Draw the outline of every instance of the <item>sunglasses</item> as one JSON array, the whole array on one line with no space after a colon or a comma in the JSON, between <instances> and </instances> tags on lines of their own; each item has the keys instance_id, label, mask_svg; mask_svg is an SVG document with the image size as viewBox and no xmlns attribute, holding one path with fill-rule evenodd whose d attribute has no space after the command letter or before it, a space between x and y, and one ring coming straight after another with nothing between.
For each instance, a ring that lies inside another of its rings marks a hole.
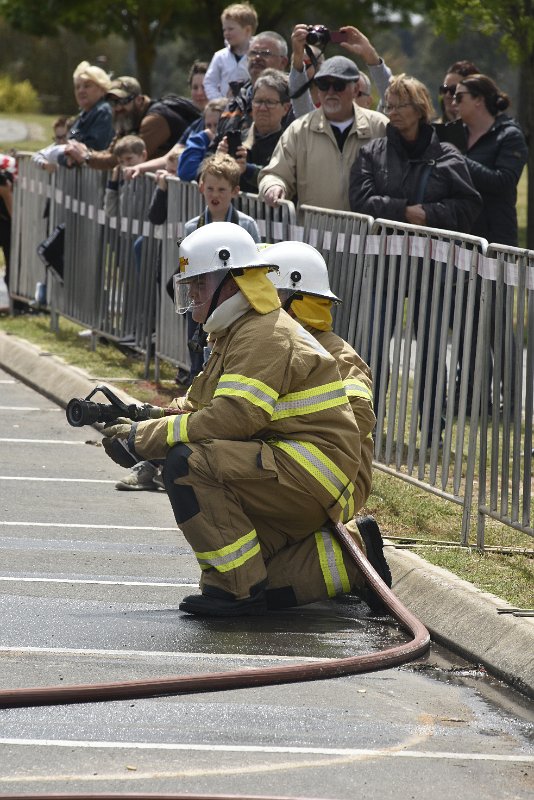
<instances>
[{"instance_id":1,"label":"sunglasses","mask_svg":"<svg viewBox=\"0 0 534 800\"><path fill-rule=\"evenodd\" d=\"M457 84L452 84L450 85L444 84L439 87L439 94L442 96L447 94L448 93L452 96L456 93Z\"/></svg>"},{"instance_id":2,"label":"sunglasses","mask_svg":"<svg viewBox=\"0 0 534 800\"><path fill-rule=\"evenodd\" d=\"M464 91L460 92L456 92L453 96L453 100L456 104L460 104L462 101L462 97L465 95L469 95L473 94L469 91Z\"/></svg>"},{"instance_id":3,"label":"sunglasses","mask_svg":"<svg viewBox=\"0 0 534 800\"><path fill-rule=\"evenodd\" d=\"M347 88L348 82L340 79L336 79L332 80L327 78L319 78L315 80L315 84L318 90L322 92L327 92L331 87L336 92L342 92Z\"/></svg>"},{"instance_id":4,"label":"sunglasses","mask_svg":"<svg viewBox=\"0 0 534 800\"><path fill-rule=\"evenodd\" d=\"M131 101L137 96L133 94L123 98L111 97L107 98L107 102L112 106L124 106L131 102Z\"/></svg>"}]
</instances>

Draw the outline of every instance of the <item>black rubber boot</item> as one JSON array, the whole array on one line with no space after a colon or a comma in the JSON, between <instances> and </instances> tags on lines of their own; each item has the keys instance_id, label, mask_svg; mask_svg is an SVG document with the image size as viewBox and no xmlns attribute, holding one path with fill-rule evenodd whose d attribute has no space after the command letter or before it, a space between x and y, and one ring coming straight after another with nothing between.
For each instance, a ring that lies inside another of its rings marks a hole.
<instances>
[{"instance_id":1,"label":"black rubber boot","mask_svg":"<svg viewBox=\"0 0 534 800\"><path fill-rule=\"evenodd\" d=\"M179 609L188 613L201 616L220 617L261 616L268 613L266 597L266 591L262 589L253 594L249 598L238 600L231 594L207 585L202 594L187 596L179 605Z\"/></svg>"},{"instance_id":2,"label":"black rubber boot","mask_svg":"<svg viewBox=\"0 0 534 800\"><path fill-rule=\"evenodd\" d=\"M357 525L365 545L367 559L387 586L391 589L392 581L391 573L383 552L383 540L376 520L371 516L366 516L357 520ZM382 613L388 610L382 601L374 591L368 587L363 597L372 611Z\"/></svg>"}]
</instances>

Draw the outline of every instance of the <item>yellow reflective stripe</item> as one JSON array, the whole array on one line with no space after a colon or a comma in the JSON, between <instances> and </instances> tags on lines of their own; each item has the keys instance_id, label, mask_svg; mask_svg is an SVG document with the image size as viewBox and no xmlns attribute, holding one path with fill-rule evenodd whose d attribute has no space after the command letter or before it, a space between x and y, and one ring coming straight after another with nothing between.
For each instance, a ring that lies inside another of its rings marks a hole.
<instances>
[{"instance_id":1,"label":"yellow reflective stripe","mask_svg":"<svg viewBox=\"0 0 534 800\"><path fill-rule=\"evenodd\" d=\"M167 436L166 443L171 447L180 442L189 442L187 427L188 419L191 413L184 413L186 414L172 415L168 417L167 426Z\"/></svg>"},{"instance_id":2,"label":"yellow reflective stripe","mask_svg":"<svg viewBox=\"0 0 534 800\"><path fill-rule=\"evenodd\" d=\"M341 405L347 402L347 395L342 381L336 381L310 389L287 394L280 398L275 406L272 418L274 420L303 415L320 411Z\"/></svg>"},{"instance_id":3,"label":"yellow reflective stripe","mask_svg":"<svg viewBox=\"0 0 534 800\"><path fill-rule=\"evenodd\" d=\"M373 397L371 391L367 385L357 380L346 379L343 382L346 393L349 396L355 396L364 398L372 402Z\"/></svg>"},{"instance_id":4,"label":"yellow reflective stripe","mask_svg":"<svg viewBox=\"0 0 534 800\"><path fill-rule=\"evenodd\" d=\"M328 530L320 530L315 533L315 538L318 554L321 569L329 597L334 597L342 592L346 593L350 591L350 581L343 560L342 551L339 544Z\"/></svg>"},{"instance_id":5,"label":"yellow reflective stripe","mask_svg":"<svg viewBox=\"0 0 534 800\"><path fill-rule=\"evenodd\" d=\"M256 532L257 531L253 530L236 541L218 550L202 552L196 552L195 554L200 566L203 570L213 568L220 572L227 572L239 567L251 558L260 553L260 546Z\"/></svg>"},{"instance_id":6,"label":"yellow reflective stripe","mask_svg":"<svg viewBox=\"0 0 534 800\"><path fill-rule=\"evenodd\" d=\"M241 397L256 406L261 408L271 416L279 394L266 384L258 380L239 374L223 374L219 380L217 388L214 393L214 397L221 396L234 396Z\"/></svg>"},{"instance_id":7,"label":"yellow reflective stripe","mask_svg":"<svg viewBox=\"0 0 534 800\"><path fill-rule=\"evenodd\" d=\"M313 444L298 440L269 440L271 445L284 451L298 463L321 484L324 488L341 507L343 521L348 521L354 513L354 485L344 473L326 456Z\"/></svg>"}]
</instances>

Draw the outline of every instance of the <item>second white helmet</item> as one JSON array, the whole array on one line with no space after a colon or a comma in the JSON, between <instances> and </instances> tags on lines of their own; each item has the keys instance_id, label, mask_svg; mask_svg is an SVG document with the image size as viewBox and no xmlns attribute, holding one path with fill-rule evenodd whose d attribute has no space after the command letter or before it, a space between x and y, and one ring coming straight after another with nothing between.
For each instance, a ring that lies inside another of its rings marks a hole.
<instances>
[{"instance_id":1,"label":"second white helmet","mask_svg":"<svg viewBox=\"0 0 534 800\"><path fill-rule=\"evenodd\" d=\"M329 299L337 303L342 301L330 289L328 272L326 264L321 254L312 246L305 243L293 241L284 241L262 248L261 252L266 261L278 266L279 270L277 273L270 273L269 277L278 290L286 290Z\"/></svg>"}]
</instances>

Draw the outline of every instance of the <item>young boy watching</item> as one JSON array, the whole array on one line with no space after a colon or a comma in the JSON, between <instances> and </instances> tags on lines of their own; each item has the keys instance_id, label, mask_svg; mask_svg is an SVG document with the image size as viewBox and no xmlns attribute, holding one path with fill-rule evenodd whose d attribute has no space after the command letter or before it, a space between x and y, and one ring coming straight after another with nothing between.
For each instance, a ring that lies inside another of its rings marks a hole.
<instances>
[{"instance_id":1,"label":"young boy watching","mask_svg":"<svg viewBox=\"0 0 534 800\"><path fill-rule=\"evenodd\" d=\"M255 33L258 25L258 18L257 13L253 6L246 3L237 3L226 7L221 14L222 28L226 46L213 55L204 79L204 90L209 100L222 96L226 97L232 94L231 83L242 84L250 80L247 56L250 40Z\"/></svg>"},{"instance_id":2,"label":"young boy watching","mask_svg":"<svg viewBox=\"0 0 534 800\"><path fill-rule=\"evenodd\" d=\"M114 147L114 154L117 158L119 163L112 171L111 177L108 181L105 192L104 207L106 214L113 217L120 215L121 197L121 187L125 184L121 177L121 171L126 167L131 167L146 161L147 157L146 145L143 139L135 135L128 135L121 138Z\"/></svg>"},{"instance_id":3,"label":"young boy watching","mask_svg":"<svg viewBox=\"0 0 534 800\"><path fill-rule=\"evenodd\" d=\"M241 226L253 237L256 242L260 242L260 235L255 219L233 208L232 201L239 194L240 188L239 184L241 173L240 167L235 159L227 155L215 155L206 159L201 166L199 181L199 191L203 195L206 205L204 212L200 215L186 222L184 226L184 232L186 236L198 227L216 221L225 221L232 222Z\"/></svg>"}]
</instances>

